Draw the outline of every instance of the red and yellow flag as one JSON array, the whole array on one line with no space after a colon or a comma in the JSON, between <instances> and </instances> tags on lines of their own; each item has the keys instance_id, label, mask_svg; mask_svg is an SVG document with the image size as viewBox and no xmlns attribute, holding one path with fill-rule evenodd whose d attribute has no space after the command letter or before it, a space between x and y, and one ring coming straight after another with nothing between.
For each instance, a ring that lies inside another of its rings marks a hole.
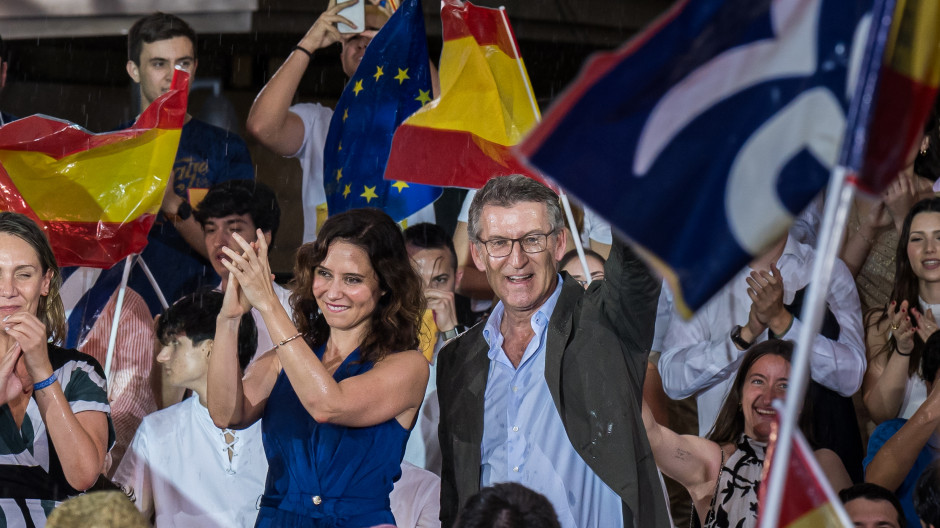
<instances>
[{"instance_id":1,"label":"red and yellow flag","mask_svg":"<svg viewBox=\"0 0 940 528\"><path fill-rule=\"evenodd\" d=\"M791 528L850 528L852 524L840 501L834 492L803 435L798 429L793 431L793 443L788 468L777 468L774 464L774 456L779 422L774 425L764 464L759 497L759 525L772 470L784 469L787 473L780 513L777 526Z\"/></svg>"},{"instance_id":2,"label":"red and yellow flag","mask_svg":"<svg viewBox=\"0 0 940 528\"><path fill-rule=\"evenodd\" d=\"M937 95L940 84L940 1L897 0L877 90L877 100L871 120L865 158L858 184L864 190L876 193L886 188L905 167L920 144L924 123Z\"/></svg>"},{"instance_id":3,"label":"red and yellow flag","mask_svg":"<svg viewBox=\"0 0 940 528\"><path fill-rule=\"evenodd\" d=\"M29 216L46 230L59 266L88 266L108 268L131 253L138 253L146 246L148 233L158 212L175 158L187 106L189 74L177 70L170 90L147 107L130 129L95 135L72 123L40 115L31 116L0 127L0 210L17 212Z\"/></svg>"},{"instance_id":4,"label":"red and yellow flag","mask_svg":"<svg viewBox=\"0 0 940 528\"><path fill-rule=\"evenodd\" d=\"M384 179L443 186L479 188L492 176L515 174L536 175L508 151L541 119L534 101L530 82L504 10L479 7L459 0L444 0L441 12L444 42L440 63L441 95L410 116L396 129Z\"/></svg>"}]
</instances>

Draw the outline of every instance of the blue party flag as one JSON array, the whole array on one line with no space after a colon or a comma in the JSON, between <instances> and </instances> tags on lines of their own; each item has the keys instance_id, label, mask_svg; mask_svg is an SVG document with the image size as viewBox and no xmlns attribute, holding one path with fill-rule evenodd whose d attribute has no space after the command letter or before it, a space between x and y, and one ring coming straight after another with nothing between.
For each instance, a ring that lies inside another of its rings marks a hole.
<instances>
[{"instance_id":1,"label":"blue party flag","mask_svg":"<svg viewBox=\"0 0 940 528\"><path fill-rule=\"evenodd\" d=\"M871 2L866 0L687 0L679 3L640 35L614 52L600 54L591 60L541 123L518 149L536 167L650 253L673 285L680 310L699 308L747 263L783 236L793 218L823 188L838 160L859 64L864 53Z\"/></svg>"}]
</instances>

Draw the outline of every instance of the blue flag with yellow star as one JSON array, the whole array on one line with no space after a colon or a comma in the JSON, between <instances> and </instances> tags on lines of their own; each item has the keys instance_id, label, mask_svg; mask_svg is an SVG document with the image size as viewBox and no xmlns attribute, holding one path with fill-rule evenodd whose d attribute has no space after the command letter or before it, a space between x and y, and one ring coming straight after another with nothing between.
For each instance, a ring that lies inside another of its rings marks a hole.
<instances>
[{"instance_id":1,"label":"blue flag with yellow star","mask_svg":"<svg viewBox=\"0 0 940 528\"><path fill-rule=\"evenodd\" d=\"M355 74L346 86L332 117L324 151L324 185L330 215L361 207L375 207L383 210L397 222L430 204L440 196L442 188L383 179L395 129L409 116L432 99L428 55L423 14L419 0L405 0L370 43Z\"/></svg>"}]
</instances>

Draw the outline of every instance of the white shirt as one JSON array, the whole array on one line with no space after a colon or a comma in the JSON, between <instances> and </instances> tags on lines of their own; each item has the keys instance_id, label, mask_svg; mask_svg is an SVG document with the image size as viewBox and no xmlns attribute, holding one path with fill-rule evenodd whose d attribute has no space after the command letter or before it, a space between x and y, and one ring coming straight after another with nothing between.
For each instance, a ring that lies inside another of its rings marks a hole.
<instances>
[{"instance_id":1,"label":"white shirt","mask_svg":"<svg viewBox=\"0 0 940 528\"><path fill-rule=\"evenodd\" d=\"M302 120L304 127L304 137L300 149L290 157L298 158L303 172L302 183L302 198L304 229L302 242L307 243L316 240L317 226L317 209L326 203L327 199L324 188L323 175L324 158L322 158L333 110L318 103L300 103L290 107L289 111L295 114ZM432 203L405 219L405 227L423 222L434 223L436 219Z\"/></svg>"},{"instance_id":2,"label":"white shirt","mask_svg":"<svg viewBox=\"0 0 940 528\"><path fill-rule=\"evenodd\" d=\"M672 399L680 399L695 395L698 403L699 431L704 437L713 425L745 352L738 349L730 340L732 327L747 324L751 304L745 279L751 271L747 266L688 321L674 314L664 339L664 349L658 364L665 391ZM811 366L812 379L843 396L852 396L860 387L866 367L860 303L854 281L846 265L837 259L825 300L840 326L839 338L836 342L817 335L812 345ZM784 281L784 304L792 304L796 292L806 287L811 277L814 253L812 248L790 237L777 264ZM785 335L785 339L796 340L802 323L795 317L792 325ZM769 338L766 330L753 341L762 342Z\"/></svg>"},{"instance_id":3,"label":"white shirt","mask_svg":"<svg viewBox=\"0 0 940 528\"><path fill-rule=\"evenodd\" d=\"M114 476L114 481L121 484L147 519L156 512L156 527L230 528L254 526L258 511L258 503L263 492L268 466L262 444L260 420L244 430L225 430L215 427L206 409L195 394L191 398L145 417ZM225 432L233 433L235 439L231 446L234 455L229 461L229 445L225 441Z\"/></svg>"},{"instance_id":4,"label":"white shirt","mask_svg":"<svg viewBox=\"0 0 940 528\"><path fill-rule=\"evenodd\" d=\"M252 362L265 352L273 348L274 344L260 312L255 308L251 308L251 314L257 328L257 350L255 354L252 358ZM273 289L280 303L287 313L289 317L293 318L293 312L289 302L291 291L272 281Z\"/></svg>"},{"instance_id":5,"label":"white shirt","mask_svg":"<svg viewBox=\"0 0 940 528\"><path fill-rule=\"evenodd\" d=\"M531 317L530 321L534 334L527 346L518 367L514 367L505 352L500 326L504 311L503 303L499 302L484 325L483 335L488 345L489 368L484 395L483 434L481 445L481 488L502 482L516 482L543 494L552 503L562 528L618 528L623 526L623 504L620 496L598 477L582 458L570 441L562 419L554 403L545 378L545 365L549 323L562 289L560 276L559 283L553 293Z\"/></svg>"},{"instance_id":6,"label":"white shirt","mask_svg":"<svg viewBox=\"0 0 940 528\"><path fill-rule=\"evenodd\" d=\"M440 528L440 496L441 482L439 477L429 471L417 467L407 462L401 462L401 477L394 484L393 490L390 494L390 506L398 528Z\"/></svg>"},{"instance_id":7,"label":"white shirt","mask_svg":"<svg viewBox=\"0 0 940 528\"><path fill-rule=\"evenodd\" d=\"M302 242L306 243L316 240L317 224L317 207L326 202L326 197L323 184L323 154L333 110L318 103L302 103L290 106L289 111L295 114L302 120L304 128L304 136L301 148L290 157L299 158L302 170L302 199L304 228Z\"/></svg>"},{"instance_id":8,"label":"white shirt","mask_svg":"<svg viewBox=\"0 0 940 528\"><path fill-rule=\"evenodd\" d=\"M406 444L403 462L428 470L439 477L442 467L442 455L439 442L438 431L440 420L440 407L437 393L436 376L436 363L437 355L444 343L443 337L439 333L433 356L434 362L430 364L430 371L424 399L420 408L417 419Z\"/></svg>"}]
</instances>

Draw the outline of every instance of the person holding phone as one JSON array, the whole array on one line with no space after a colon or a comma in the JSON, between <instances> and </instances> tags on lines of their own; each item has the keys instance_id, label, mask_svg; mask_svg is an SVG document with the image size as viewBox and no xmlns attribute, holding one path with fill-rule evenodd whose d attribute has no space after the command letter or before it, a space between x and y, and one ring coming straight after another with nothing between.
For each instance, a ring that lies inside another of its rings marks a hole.
<instances>
[{"instance_id":1,"label":"person holding phone","mask_svg":"<svg viewBox=\"0 0 940 528\"><path fill-rule=\"evenodd\" d=\"M318 230L327 216L326 196L323 185L323 153L333 109L318 103L301 103L292 105L300 81L316 53L336 43L343 45L340 58L345 75L350 78L354 75L369 43L391 15L387 8L379 6L379 0L349 0L341 2L331 1L256 98L249 113L247 124L248 131L265 146L281 156L299 158L303 172L302 188L304 223L303 243L316 240ZM406 220L408 225L424 222L434 223L433 206L428 206ZM361 3L364 23L358 24L347 15ZM432 86L435 97L439 92L436 71L432 67Z\"/></svg>"}]
</instances>

